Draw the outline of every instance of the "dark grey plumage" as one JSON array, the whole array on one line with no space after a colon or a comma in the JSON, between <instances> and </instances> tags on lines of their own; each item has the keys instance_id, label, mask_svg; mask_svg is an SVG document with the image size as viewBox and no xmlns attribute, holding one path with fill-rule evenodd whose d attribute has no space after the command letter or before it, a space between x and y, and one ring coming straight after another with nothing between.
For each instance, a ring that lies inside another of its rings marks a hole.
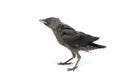
<instances>
[{"instance_id":1,"label":"dark grey plumage","mask_svg":"<svg viewBox=\"0 0 120 80\"><path fill-rule=\"evenodd\" d=\"M69 71L72 70L74 71L77 67L77 65L79 61L81 58L81 57L78 52L80 50L87 51L96 49L101 48L105 48L105 46L93 43L95 41L99 39L99 37L95 37L88 34L86 34L82 32L77 31L68 25L61 22L59 18L51 17L50 18L44 19L40 19L41 23L42 22L47 26L52 29L53 32L56 37L56 38L60 44L68 48L71 52L73 56L73 57L68 60L67 61L62 63L61 61L59 64L60 65L65 65L70 64L72 63L68 63L68 62L77 56L78 59L74 67L72 68L68 68Z\"/></svg>"}]
</instances>

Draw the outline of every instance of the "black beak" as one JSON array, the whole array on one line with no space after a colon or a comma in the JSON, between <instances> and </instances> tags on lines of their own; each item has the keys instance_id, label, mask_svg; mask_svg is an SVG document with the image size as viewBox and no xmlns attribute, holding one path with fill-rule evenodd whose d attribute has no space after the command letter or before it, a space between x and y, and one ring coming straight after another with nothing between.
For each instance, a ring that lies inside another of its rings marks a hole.
<instances>
[{"instance_id":1,"label":"black beak","mask_svg":"<svg viewBox=\"0 0 120 80\"><path fill-rule=\"evenodd\" d=\"M39 19L39 21L45 24L47 24L47 22L43 19Z\"/></svg>"}]
</instances>

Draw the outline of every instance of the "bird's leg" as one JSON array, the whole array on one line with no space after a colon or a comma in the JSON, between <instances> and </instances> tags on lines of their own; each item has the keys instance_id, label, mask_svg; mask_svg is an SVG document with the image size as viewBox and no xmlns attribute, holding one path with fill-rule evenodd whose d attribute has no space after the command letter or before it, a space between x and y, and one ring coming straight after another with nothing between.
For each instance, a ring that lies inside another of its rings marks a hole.
<instances>
[{"instance_id":1,"label":"bird's leg","mask_svg":"<svg viewBox=\"0 0 120 80\"><path fill-rule=\"evenodd\" d=\"M68 68L68 71L72 71L73 69L73 71L79 66L77 66L81 58L81 57L77 51L77 57L78 59L74 67L72 68Z\"/></svg>"},{"instance_id":2,"label":"bird's leg","mask_svg":"<svg viewBox=\"0 0 120 80\"><path fill-rule=\"evenodd\" d=\"M71 63L67 63L72 60L72 59L76 57L76 56L72 51L72 56L73 54L72 58L71 58L64 62L59 62L58 65L68 65L73 63L69 62Z\"/></svg>"}]
</instances>

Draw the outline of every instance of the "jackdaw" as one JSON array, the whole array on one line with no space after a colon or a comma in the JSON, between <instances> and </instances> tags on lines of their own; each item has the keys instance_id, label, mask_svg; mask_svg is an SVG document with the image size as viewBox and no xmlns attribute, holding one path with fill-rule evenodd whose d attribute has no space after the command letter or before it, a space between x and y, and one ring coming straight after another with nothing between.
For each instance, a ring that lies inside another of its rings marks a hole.
<instances>
[{"instance_id":1,"label":"jackdaw","mask_svg":"<svg viewBox=\"0 0 120 80\"><path fill-rule=\"evenodd\" d=\"M77 61L74 67L72 68L68 68L68 71L74 70L73 71L79 66L77 66L79 61L80 61L81 57L79 53L78 54L79 50L85 51L89 52L88 51L96 49L104 48L107 46L97 44L93 42L99 39L99 37L92 36L88 34L86 34L82 32L77 31L68 25L63 23L59 18L51 17L50 18L42 19L38 20L43 23L52 30L58 42L62 45L70 50L72 54L72 58L68 59L67 61L58 63L60 65L67 65L72 64L68 61L70 61L77 56Z\"/></svg>"}]
</instances>

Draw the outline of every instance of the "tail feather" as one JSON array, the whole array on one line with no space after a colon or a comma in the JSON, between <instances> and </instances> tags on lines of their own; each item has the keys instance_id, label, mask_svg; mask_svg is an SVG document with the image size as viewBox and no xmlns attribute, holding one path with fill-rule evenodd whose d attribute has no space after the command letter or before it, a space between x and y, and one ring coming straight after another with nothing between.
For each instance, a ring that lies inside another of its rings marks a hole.
<instances>
[{"instance_id":1,"label":"tail feather","mask_svg":"<svg viewBox=\"0 0 120 80\"><path fill-rule=\"evenodd\" d=\"M106 46L93 43L90 44L90 45L97 48L106 48Z\"/></svg>"}]
</instances>

